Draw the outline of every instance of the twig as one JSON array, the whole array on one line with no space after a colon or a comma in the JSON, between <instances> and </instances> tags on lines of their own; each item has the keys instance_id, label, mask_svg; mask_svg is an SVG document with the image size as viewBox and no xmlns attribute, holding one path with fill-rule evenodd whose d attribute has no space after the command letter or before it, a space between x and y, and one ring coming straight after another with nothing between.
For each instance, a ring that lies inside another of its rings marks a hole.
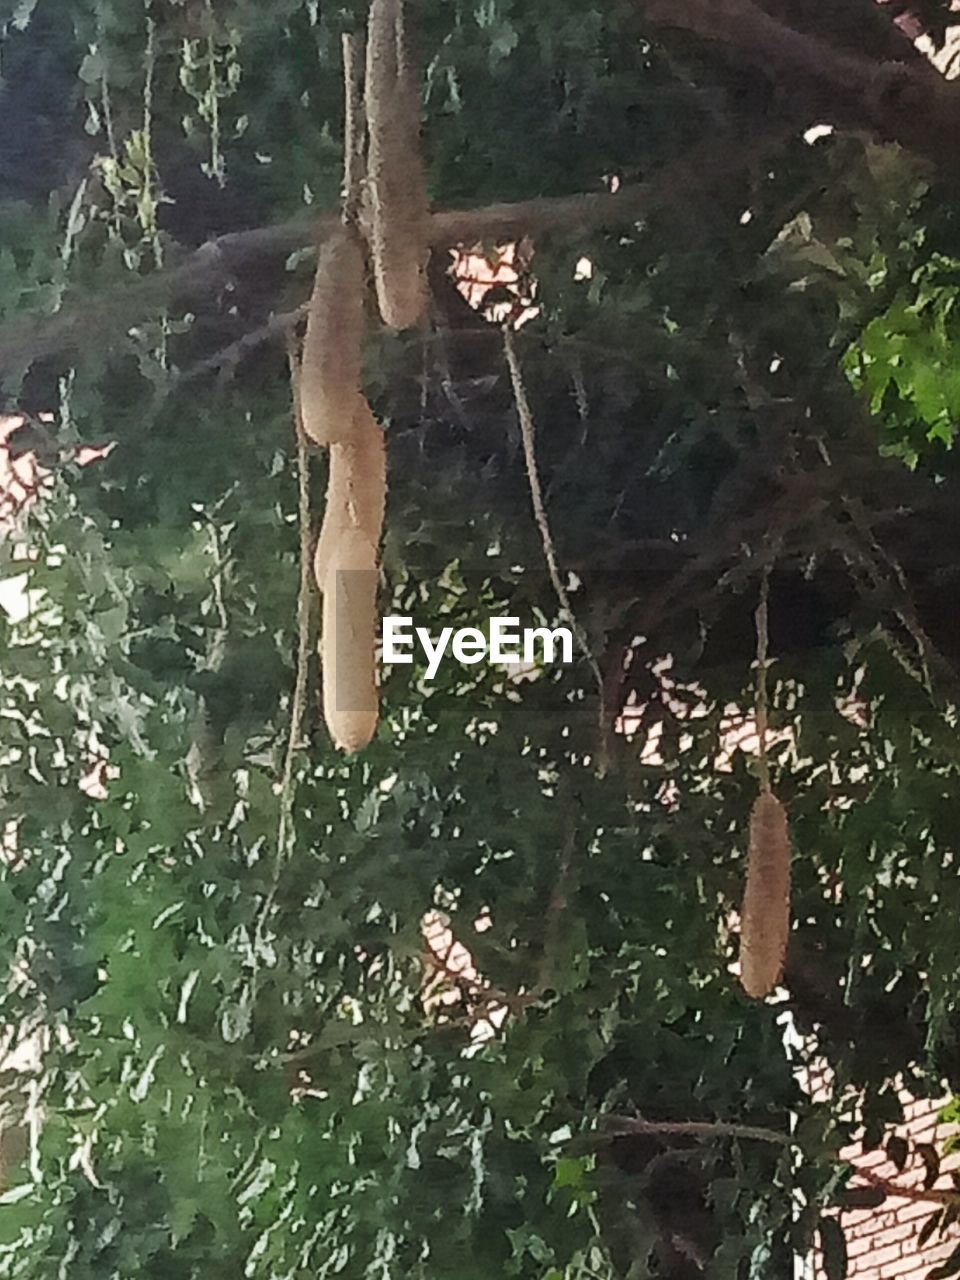
<instances>
[{"instance_id":1,"label":"twig","mask_svg":"<svg viewBox=\"0 0 960 1280\"><path fill-rule=\"evenodd\" d=\"M290 377L298 479L299 583L297 611L298 635L295 682L291 702L290 720L280 781L278 826L273 872L269 889L256 919L254 935L254 965L258 966L263 928L275 901L283 867L289 851L296 786L295 760L297 751L302 749L309 669L312 592L309 471L309 453L302 421L299 368L293 342L288 345L288 362Z\"/></svg>"},{"instance_id":2,"label":"twig","mask_svg":"<svg viewBox=\"0 0 960 1280\"><path fill-rule=\"evenodd\" d=\"M757 565L777 558L792 545L790 539L795 530L808 527L818 514L823 501L807 475L795 475L782 481L783 492L772 501L741 516L718 518L712 521L696 540L690 539L684 547L688 558L681 568L647 598L635 624L635 632L648 637L675 608L688 606L702 579L708 578L707 598L715 598L724 591L736 588L742 580L754 578ZM748 559L743 556L743 547L758 548Z\"/></svg>"},{"instance_id":3,"label":"twig","mask_svg":"<svg viewBox=\"0 0 960 1280\"><path fill-rule=\"evenodd\" d=\"M761 789L768 794L771 790L769 764L767 748L768 716L768 692L767 669L769 640L768 635L768 612L770 567L768 563L764 568L761 581L759 602L755 614L757 642L756 659L757 664L756 685L756 729L758 737L758 767Z\"/></svg>"},{"instance_id":4,"label":"twig","mask_svg":"<svg viewBox=\"0 0 960 1280\"><path fill-rule=\"evenodd\" d=\"M312 589L309 465L307 438L303 427L300 394L300 372L293 342L288 345L288 364L290 373L297 458L299 551L299 582L297 612L298 636L295 683L291 703L290 723L281 780L280 809L277 843L278 864L286 855L295 789L294 766L296 752L302 748L309 668Z\"/></svg>"},{"instance_id":5,"label":"twig","mask_svg":"<svg viewBox=\"0 0 960 1280\"><path fill-rule=\"evenodd\" d=\"M671 1136L687 1136L705 1140L716 1138L731 1138L768 1143L783 1146L795 1146L795 1140L791 1135L761 1126L746 1125L733 1122L659 1121L647 1121L639 1118L607 1116L607 1125L620 1133Z\"/></svg>"},{"instance_id":6,"label":"twig","mask_svg":"<svg viewBox=\"0 0 960 1280\"><path fill-rule=\"evenodd\" d=\"M443 989L456 991L463 1000L471 1005L470 1016L475 1019L484 1017L484 1010L494 1011L499 1008L515 1014L539 1003L542 992L537 986L529 991L510 992L492 985L482 974L452 967L451 955L459 943L454 936L445 953L437 952L431 946L426 953L426 975L421 987L421 999L432 1003Z\"/></svg>"},{"instance_id":7,"label":"twig","mask_svg":"<svg viewBox=\"0 0 960 1280\"><path fill-rule=\"evenodd\" d=\"M163 395L168 395L183 386L209 373L217 373L224 381L231 376L244 357L257 348L291 332L306 313L308 305L304 304L291 311L275 313L263 324L241 336L233 342L194 364L173 378L169 387L165 388Z\"/></svg>"},{"instance_id":8,"label":"twig","mask_svg":"<svg viewBox=\"0 0 960 1280\"><path fill-rule=\"evenodd\" d=\"M531 991L531 995L540 1000L556 979L556 962L563 921L568 908L572 889L576 891L574 865L579 827L570 808L575 799L568 793L565 797L563 820L564 838L560 853L557 877L546 910L546 916L543 934L543 950L540 962L537 980Z\"/></svg>"},{"instance_id":9,"label":"twig","mask_svg":"<svg viewBox=\"0 0 960 1280\"><path fill-rule=\"evenodd\" d=\"M379 1044L413 1045L427 1036L434 1036L449 1031L471 1031L476 1023L472 1016L467 1018L450 1018L439 1024L426 1022L419 1026L402 1027L398 1026L387 1027L383 1023L363 1022L355 1024L336 1018L328 1019L311 1042L298 1048L266 1055L262 1052L251 1054L249 1060L261 1064L282 1064L292 1068L309 1063L321 1054L375 1040Z\"/></svg>"},{"instance_id":10,"label":"twig","mask_svg":"<svg viewBox=\"0 0 960 1280\"><path fill-rule=\"evenodd\" d=\"M554 970L557 950L560 939L562 921L568 907L569 892L576 842L576 825L569 823L560 856L557 880L547 906L543 953L540 969L540 976L533 992L540 997L555 978Z\"/></svg>"},{"instance_id":11,"label":"twig","mask_svg":"<svg viewBox=\"0 0 960 1280\"><path fill-rule=\"evenodd\" d=\"M608 742L609 727L607 721L604 678L598 662L592 651L586 633L575 615L566 586L561 574L544 501L536 457L535 426L511 329L508 324L503 326L504 349L509 370L522 440L526 469L535 519L540 535L549 575L557 598L596 683L599 697L600 751L600 773L605 772L609 757Z\"/></svg>"},{"instance_id":12,"label":"twig","mask_svg":"<svg viewBox=\"0 0 960 1280\"><path fill-rule=\"evenodd\" d=\"M871 1170L857 1167L856 1174L870 1185L882 1190L890 1197L904 1199L915 1202L928 1202L948 1206L960 1206L960 1192L952 1190L916 1187L906 1187L892 1182L878 1175Z\"/></svg>"},{"instance_id":13,"label":"twig","mask_svg":"<svg viewBox=\"0 0 960 1280\"><path fill-rule=\"evenodd\" d=\"M866 574L868 587L888 598L884 600L914 642L920 667L919 672L910 671L910 663L906 668L931 697L937 699L933 673L934 665L952 681L955 673L933 644L918 617L903 568L897 560L882 544L874 528L882 513L868 514L861 500L840 489L839 496L845 511L867 550L861 552L853 539L843 538L843 545L848 549L842 552L852 574L857 577L857 565ZM826 466L832 469L833 461L824 439L818 437L817 444L819 453Z\"/></svg>"},{"instance_id":14,"label":"twig","mask_svg":"<svg viewBox=\"0 0 960 1280\"><path fill-rule=\"evenodd\" d=\"M209 514L210 550L215 564L211 582L211 600L217 624L209 633L201 669L210 672L220 672L226 654L229 631L229 621L224 590L224 582L229 566L217 521L219 510L228 495L224 495L218 508ZM219 762L219 754L210 734L210 724L206 699L201 696L198 701L192 739L184 762L191 802L202 812L206 809L209 799L206 783Z\"/></svg>"},{"instance_id":15,"label":"twig","mask_svg":"<svg viewBox=\"0 0 960 1280\"><path fill-rule=\"evenodd\" d=\"M894 556L881 544L871 523L866 515L862 501L844 494L842 498L846 510L856 528L876 559L877 564L871 575L878 585L884 584L884 568L894 580L893 594L899 594L900 600L894 607L894 613L913 641L916 648L924 686L928 694L936 699L936 689L932 672L934 665L953 676L949 664L939 654L918 618L904 570Z\"/></svg>"},{"instance_id":16,"label":"twig","mask_svg":"<svg viewBox=\"0 0 960 1280\"><path fill-rule=\"evenodd\" d=\"M541 994L535 990L512 992L490 985L482 975L472 978L451 969L441 962L435 965L434 981L428 994L432 996L440 992L446 982L446 989L456 991L462 1000L470 1005L469 1018L474 1023L501 1009L508 1013L517 1014L539 1004L541 1000ZM442 1006L438 1006L438 1012L443 1012Z\"/></svg>"},{"instance_id":17,"label":"twig","mask_svg":"<svg viewBox=\"0 0 960 1280\"><path fill-rule=\"evenodd\" d=\"M581 426L579 446L584 447L586 443L589 431L590 407L583 370L582 361L578 353L574 353L571 368L571 378L579 422Z\"/></svg>"},{"instance_id":18,"label":"twig","mask_svg":"<svg viewBox=\"0 0 960 1280\"><path fill-rule=\"evenodd\" d=\"M699 1164L704 1160L703 1152L697 1147L670 1147L660 1152L648 1162L634 1182L632 1188L635 1195L646 1192L668 1166L689 1162Z\"/></svg>"}]
</instances>

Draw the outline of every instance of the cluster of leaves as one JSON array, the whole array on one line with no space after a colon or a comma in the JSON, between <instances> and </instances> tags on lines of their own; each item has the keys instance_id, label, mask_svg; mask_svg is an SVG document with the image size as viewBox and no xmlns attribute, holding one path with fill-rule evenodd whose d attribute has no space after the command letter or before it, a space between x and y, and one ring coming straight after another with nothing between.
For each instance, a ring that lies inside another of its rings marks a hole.
<instances>
[{"instance_id":1,"label":"cluster of leaves","mask_svg":"<svg viewBox=\"0 0 960 1280\"><path fill-rule=\"evenodd\" d=\"M748 570L727 594L663 615L633 659L641 729L598 778L595 691L586 663L513 682L501 672L447 665L430 685L416 667L388 673L382 733L358 760L337 759L312 714L289 786L282 777L296 654L297 551L295 454L283 360L265 356L228 387L182 380L182 371L302 285L296 261L189 315L157 310L114 351L79 341L66 367L31 370L32 392L58 404L64 440L118 441L108 460L62 481L25 533L34 613L2 633L1 787L12 853L2 875L4 1020L42 1040L34 1148L0 1208L0 1276L346 1276L583 1278L788 1275L819 1229L832 1274L843 1273L842 1242L828 1208L845 1178L835 1159L851 1125L846 1108L810 1100L796 1079L805 1055L785 1044L783 1006L751 1006L731 975L746 826L757 783L743 754L716 768L732 705L749 707L752 592L765 539L747 527ZM827 456L850 436L851 373L886 416L896 383L895 444L920 462L928 430L949 444L950 379L931 379L931 350L947 369L952 309L946 214L932 245L931 195L905 156L845 139L807 143L786 145L775 178L732 177L709 206L695 201L632 226L536 244L539 318L518 337L541 430L541 460L562 558L584 578L575 598L592 642L616 664L648 600L685 567L687 549L743 519L812 418ZM797 969L788 1014L830 1061L838 1100L861 1094L869 1141L899 1119L899 1078L924 1091L956 1077L956 723L921 682L881 602L818 598L812 634L791 593L805 590L799 573L773 599L774 723L791 734L776 767L796 843ZM73 0L58 7L57 46L73 67L67 89L100 157L86 181L52 197L46 219L15 205L2 215L4 307L50 314L106 284L158 274L183 242L337 201L340 165L339 35L364 7ZM445 205L596 189L641 177L686 148L720 106L735 126L756 106L682 48L679 65L639 39L632 5L423 4L428 149L435 200ZM434 628L500 614L554 618L495 332L477 320L427 342L384 339L371 371L392 454L384 606ZM483 977L441 1016L424 1010L422 916L441 910ZM709 1141L644 1134L638 1121L718 1126ZM491 1004L509 1009L501 1032L481 1042L474 1025ZM797 526L817 558L824 510L815 504ZM79 786L95 762L106 759L105 796ZM281 810L292 801L293 852L278 837ZM651 671L672 654L670 699ZM657 726L657 761L640 761L640 746Z\"/></svg>"}]
</instances>

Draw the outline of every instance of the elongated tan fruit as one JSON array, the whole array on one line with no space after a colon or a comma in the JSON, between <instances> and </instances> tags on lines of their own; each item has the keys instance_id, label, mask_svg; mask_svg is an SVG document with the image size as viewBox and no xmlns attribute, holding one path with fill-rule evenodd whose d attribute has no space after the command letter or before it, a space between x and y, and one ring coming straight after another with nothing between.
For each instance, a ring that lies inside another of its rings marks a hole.
<instances>
[{"instance_id":1,"label":"elongated tan fruit","mask_svg":"<svg viewBox=\"0 0 960 1280\"><path fill-rule=\"evenodd\" d=\"M349 442L331 444L326 508L314 558L315 575L323 598L321 647L324 718L336 747L355 753L369 743L376 730L378 719L376 660L378 557L384 518L386 487L386 462L384 434L365 399L361 396Z\"/></svg>"},{"instance_id":2,"label":"elongated tan fruit","mask_svg":"<svg viewBox=\"0 0 960 1280\"><path fill-rule=\"evenodd\" d=\"M301 411L304 430L313 441L324 447L350 440L361 401L360 381L364 331L364 266L362 250L354 234L343 227L328 239L320 249L304 339L300 383Z\"/></svg>"},{"instance_id":3,"label":"elongated tan fruit","mask_svg":"<svg viewBox=\"0 0 960 1280\"><path fill-rule=\"evenodd\" d=\"M365 103L369 139L367 163L367 189L369 202L371 252L378 303L383 321L394 330L417 325L425 313L428 297L426 272L429 255L430 224L420 134L420 80L413 67L404 28L404 0L371 0L368 22Z\"/></svg>"},{"instance_id":4,"label":"elongated tan fruit","mask_svg":"<svg viewBox=\"0 0 960 1280\"><path fill-rule=\"evenodd\" d=\"M386 488L386 460L384 434L365 399L361 397L349 443L333 444L330 450L326 505L321 531L315 551L314 565L318 589L323 590L326 567L338 539L345 530L360 529L377 549L380 544L384 519Z\"/></svg>"},{"instance_id":5,"label":"elongated tan fruit","mask_svg":"<svg viewBox=\"0 0 960 1280\"><path fill-rule=\"evenodd\" d=\"M761 792L754 804L751 816L748 865L741 918L740 973L743 989L752 997L761 998L770 993L781 979L785 963L790 927L790 851L787 815L780 801L770 792Z\"/></svg>"},{"instance_id":6,"label":"elongated tan fruit","mask_svg":"<svg viewBox=\"0 0 960 1280\"><path fill-rule=\"evenodd\" d=\"M378 574L376 547L360 529L345 529L339 533L326 568L323 586L322 631L322 689L324 718L335 745L346 752L355 752L368 745L376 731L379 709L376 675L376 647Z\"/></svg>"}]
</instances>

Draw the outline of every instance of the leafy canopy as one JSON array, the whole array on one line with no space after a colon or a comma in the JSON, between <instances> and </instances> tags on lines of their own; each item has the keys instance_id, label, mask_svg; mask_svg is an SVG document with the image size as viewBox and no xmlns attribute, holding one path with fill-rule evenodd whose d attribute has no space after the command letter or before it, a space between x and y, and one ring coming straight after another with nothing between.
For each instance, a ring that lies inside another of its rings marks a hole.
<instances>
[{"instance_id":1,"label":"leafy canopy","mask_svg":"<svg viewBox=\"0 0 960 1280\"><path fill-rule=\"evenodd\" d=\"M517 332L554 538L612 708L635 707L635 733L614 735L611 767L598 771L597 689L586 660L518 682L488 667L390 670L379 738L351 760L333 753L313 707L285 774L298 636L297 458L278 316L297 310L309 290L311 227L338 204L342 155L340 34L361 29L365 6L243 0L44 0L0 6L5 64L0 151L0 366L8 410L53 411L52 487L3 544L5 573L26 576L32 610L0 631L2 789L8 853L1 879L6 1025L40 1038L30 1149L1 1198L0 1274L12 1277L501 1277L787 1276L818 1228L831 1275L844 1274L844 1244L832 1216L850 1172L837 1157L861 1114L871 1143L900 1117L901 1084L935 1096L958 1080L955 665L956 463L958 222L948 176L879 129L803 137L832 107L689 24L653 25L655 5L493 0L417 5L424 70L424 138L434 208L473 210L478 243L507 215L489 205L526 200L538 315ZM370 338L366 384L388 433L391 477L382 605L434 630L505 614L555 623L560 615L534 522L500 333L456 293L439 247L430 332ZM783 998L751 1004L731 973L755 769L744 751L717 767L732 722L752 709L753 607L769 572L775 788L789 809L794 848L794 932ZM481 975L425 1009L424 913L440 911ZM890 24L850 0L862 36L856 56L885 58ZM814 1102L797 1077L808 1060L827 1063L833 1089ZM612 185L637 203L624 217L590 212ZM110 442L109 456L81 468L76 447ZM844 44L843 23L826 17L813 36ZM314 456L309 481L319 511L325 461Z\"/></svg>"}]
</instances>

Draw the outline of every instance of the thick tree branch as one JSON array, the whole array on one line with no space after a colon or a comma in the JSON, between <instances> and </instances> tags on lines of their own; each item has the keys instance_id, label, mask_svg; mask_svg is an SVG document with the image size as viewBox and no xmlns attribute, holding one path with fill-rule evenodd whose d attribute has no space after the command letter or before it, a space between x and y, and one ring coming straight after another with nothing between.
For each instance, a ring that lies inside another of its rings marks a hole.
<instances>
[{"instance_id":1,"label":"thick tree branch","mask_svg":"<svg viewBox=\"0 0 960 1280\"><path fill-rule=\"evenodd\" d=\"M339 213L301 215L275 226L224 235L208 242L169 269L106 290L75 297L66 308L50 316L20 317L0 324L0 384L15 379L38 360L71 355L95 345L101 350L123 340L137 324L175 305L187 310L192 303L206 300L268 263L278 263L313 242L320 243L340 225ZM750 146L750 140L710 141L659 172L647 182L609 193L603 192L543 198L435 213L432 219L432 242L438 249L466 243L503 241L524 234L588 232L633 221L670 206L686 207L772 145L779 137L769 135Z\"/></svg>"},{"instance_id":2,"label":"thick tree branch","mask_svg":"<svg viewBox=\"0 0 960 1280\"><path fill-rule=\"evenodd\" d=\"M960 176L960 84L945 81L929 64L911 59L908 63L878 61L838 49L827 41L798 31L777 20L752 0L639 0L641 9L652 23L667 28L683 29L716 45L728 59L790 84L791 92L804 92L813 116L841 126L866 130L887 141L895 141L935 163L941 171L954 178Z\"/></svg>"}]
</instances>

